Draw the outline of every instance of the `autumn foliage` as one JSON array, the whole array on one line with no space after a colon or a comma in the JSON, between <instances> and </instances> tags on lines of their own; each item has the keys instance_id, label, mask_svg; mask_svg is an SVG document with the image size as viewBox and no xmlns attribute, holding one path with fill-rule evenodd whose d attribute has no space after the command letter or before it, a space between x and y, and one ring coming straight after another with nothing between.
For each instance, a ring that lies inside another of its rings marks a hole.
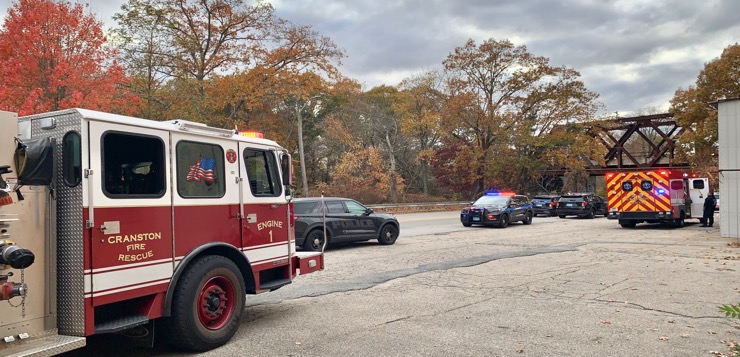
<instances>
[{"instance_id":1,"label":"autumn foliage","mask_svg":"<svg viewBox=\"0 0 740 357\"><path fill-rule=\"evenodd\" d=\"M160 120L181 118L220 127L257 130L284 146L294 156L296 196L325 194L352 197L368 203L445 199L470 200L490 187L528 194L579 190L589 183L588 169L603 165L605 146L586 131L597 126L598 113L604 109L580 78L578 70L551 64L549 60L505 39L470 40L451 50L439 68L416 74L397 83L365 89L355 80L341 75L340 66L345 54L333 41L306 24L295 24L278 17L271 2L232 0L127 0L113 19L117 24L106 39L100 21L81 4L68 0L14 0L0 29L0 109L25 115L73 107L79 107ZM693 86L679 89L671 103L677 121L689 131L681 137L679 158L707 170L716 165L717 115L706 104L722 98L739 97L740 47L736 44L725 49L720 57L707 63Z\"/></svg>"},{"instance_id":2,"label":"autumn foliage","mask_svg":"<svg viewBox=\"0 0 740 357\"><path fill-rule=\"evenodd\" d=\"M718 155L716 143L718 139L718 124L717 111L711 108L708 104L721 99L740 98L740 43L725 48L720 56L706 63L704 68L698 75L695 84L686 88L681 88L676 91L671 103L671 109L678 123L683 127L692 129L682 135L678 153L679 158L692 164L698 171L708 175L716 175L716 168L718 164Z\"/></svg>"},{"instance_id":3,"label":"autumn foliage","mask_svg":"<svg viewBox=\"0 0 740 357\"><path fill-rule=\"evenodd\" d=\"M106 111L131 112L136 106L136 99L119 91L119 87L129 82L123 67L116 62L114 49L108 47L101 28L102 24L92 16L84 13L83 6L48 0L17 0L9 11L0 34L0 109L18 112L20 115L77 107Z\"/></svg>"}]
</instances>

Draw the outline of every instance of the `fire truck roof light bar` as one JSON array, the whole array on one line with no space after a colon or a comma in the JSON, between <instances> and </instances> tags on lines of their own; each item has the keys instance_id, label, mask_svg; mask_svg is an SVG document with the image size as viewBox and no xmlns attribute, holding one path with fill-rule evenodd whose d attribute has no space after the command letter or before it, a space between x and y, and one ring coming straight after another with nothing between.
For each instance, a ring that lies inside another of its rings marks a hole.
<instances>
[{"instance_id":1,"label":"fire truck roof light bar","mask_svg":"<svg viewBox=\"0 0 740 357\"><path fill-rule=\"evenodd\" d=\"M232 137L236 132L232 129L227 129L210 127L205 124L201 123L182 120L172 120L171 123L177 126L179 130L210 135L216 136L227 137Z\"/></svg>"}]
</instances>

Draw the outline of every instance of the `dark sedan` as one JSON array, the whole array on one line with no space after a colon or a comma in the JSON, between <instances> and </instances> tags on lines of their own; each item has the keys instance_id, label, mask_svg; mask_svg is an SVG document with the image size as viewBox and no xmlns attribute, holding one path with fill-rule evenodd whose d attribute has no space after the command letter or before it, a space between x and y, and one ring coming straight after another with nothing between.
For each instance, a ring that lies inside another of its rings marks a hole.
<instances>
[{"instance_id":1,"label":"dark sedan","mask_svg":"<svg viewBox=\"0 0 740 357\"><path fill-rule=\"evenodd\" d=\"M310 251L320 251L324 245L324 222L326 222L327 244L367 241L376 238L381 245L390 245L395 243L400 231L399 221L392 215L377 213L354 200L347 198L328 197L330 198L323 198L324 206L321 198L298 198L293 200L294 206L296 245Z\"/></svg>"}]
</instances>

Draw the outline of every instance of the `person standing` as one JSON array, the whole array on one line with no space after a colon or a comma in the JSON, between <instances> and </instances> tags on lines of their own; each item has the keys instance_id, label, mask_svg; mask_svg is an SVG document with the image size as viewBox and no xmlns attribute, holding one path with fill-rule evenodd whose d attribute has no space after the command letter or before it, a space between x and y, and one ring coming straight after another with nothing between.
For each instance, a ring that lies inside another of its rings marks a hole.
<instances>
[{"instance_id":1,"label":"person standing","mask_svg":"<svg viewBox=\"0 0 740 357\"><path fill-rule=\"evenodd\" d=\"M708 194L704 202L703 209L702 227L712 227L714 222L714 210L716 203L715 198L713 194Z\"/></svg>"}]
</instances>

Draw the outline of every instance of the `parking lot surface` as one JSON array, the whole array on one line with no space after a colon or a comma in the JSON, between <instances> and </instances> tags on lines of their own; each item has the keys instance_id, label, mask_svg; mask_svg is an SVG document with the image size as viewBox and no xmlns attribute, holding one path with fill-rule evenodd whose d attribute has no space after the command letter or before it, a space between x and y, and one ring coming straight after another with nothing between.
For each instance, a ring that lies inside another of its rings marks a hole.
<instances>
[{"instance_id":1,"label":"parking lot surface","mask_svg":"<svg viewBox=\"0 0 740 357\"><path fill-rule=\"evenodd\" d=\"M718 311L717 305L740 303L740 249L733 245L737 240L721 238L717 227L703 228L691 220L685 228L669 228L643 224L628 230L605 218L536 218L530 226L514 222L506 229L461 226L458 212L430 214L399 215L402 234L394 246L384 246L371 242L339 246L326 252L326 270L295 279L295 283L275 292L249 297L241 329L229 344L201 356L240 356L245 354L267 356L713 356L729 352L728 342L740 339L740 320L727 318ZM160 345L151 350L113 344L110 339L93 339L86 351L111 355L186 355ZM439 233L429 233L423 226L440 226Z\"/></svg>"}]
</instances>

